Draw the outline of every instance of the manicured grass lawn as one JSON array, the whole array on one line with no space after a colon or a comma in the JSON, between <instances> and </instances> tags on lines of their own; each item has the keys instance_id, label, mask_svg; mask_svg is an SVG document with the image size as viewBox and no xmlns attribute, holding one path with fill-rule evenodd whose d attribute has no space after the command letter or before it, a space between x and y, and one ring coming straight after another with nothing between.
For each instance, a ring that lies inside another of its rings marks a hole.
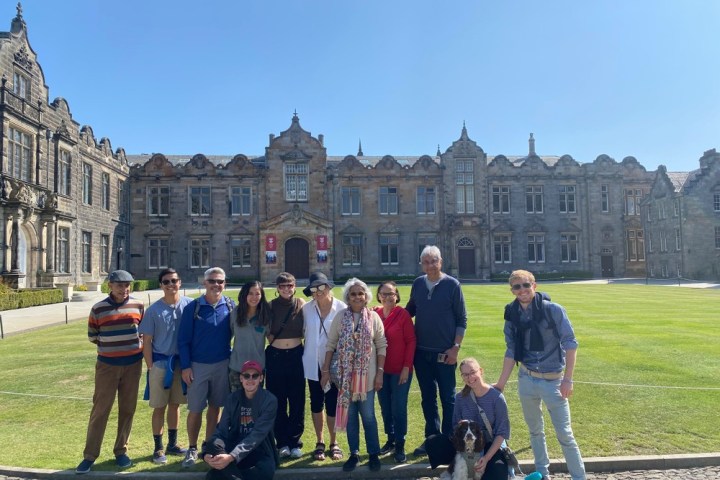
<instances>
[{"instance_id":1,"label":"manicured grass lawn","mask_svg":"<svg viewBox=\"0 0 720 480\"><path fill-rule=\"evenodd\" d=\"M571 402L575 434L585 457L637 454L669 454L719 451L720 441L718 406L720 399L720 290L634 285L548 284L539 288L566 307L580 342L574 392ZM0 342L0 465L59 469L74 468L81 459L93 388L95 349L86 339L86 324L81 321L6 338ZM506 285L464 286L468 312L468 330L460 357L474 356L481 362L490 383L498 377L504 352L502 311L504 304L513 299ZM170 457L168 466L160 467L151 464L152 442L149 406L141 401L138 405L129 453L137 465L130 470L178 471L180 459ZM511 414L512 434L511 445L522 458L532 458L514 381L507 386L506 394ZM411 452L422 440L423 424L418 387L414 379L408 408L410 430L406 448ZM112 453L116 424L114 411L95 470L116 470ZM315 443L308 401L304 452L311 453ZM551 457L562 457L548 418L546 422ZM284 464L298 466L320 465L305 455L302 459ZM185 416L183 411L179 438L186 444ZM407 300L409 287L400 287L403 302ZM381 445L385 441L378 407ZM341 445L347 454L345 435L339 435ZM202 463L194 469L206 469Z\"/></svg>"}]
</instances>

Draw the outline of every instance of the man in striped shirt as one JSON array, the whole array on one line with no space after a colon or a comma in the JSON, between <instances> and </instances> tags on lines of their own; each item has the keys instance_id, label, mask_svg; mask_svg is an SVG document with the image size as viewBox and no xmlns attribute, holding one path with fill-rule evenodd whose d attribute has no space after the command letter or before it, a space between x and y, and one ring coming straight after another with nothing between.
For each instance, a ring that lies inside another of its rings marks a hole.
<instances>
[{"instance_id":1,"label":"man in striped shirt","mask_svg":"<svg viewBox=\"0 0 720 480\"><path fill-rule=\"evenodd\" d=\"M127 446L137 402L139 382L142 371L143 347L138 328L144 313L144 304L140 301L130 297L130 288L134 278L125 270L115 270L108 277L110 295L92 307L88 322L88 339L97 346L97 359L95 369L95 390L93 396L93 406L90 414L83 460L76 468L76 473L81 474L88 473L99 455L108 419L113 406L116 393L118 398L118 426L116 439L113 451L118 467L125 468L132 466L132 462L127 455Z\"/></svg>"}]
</instances>

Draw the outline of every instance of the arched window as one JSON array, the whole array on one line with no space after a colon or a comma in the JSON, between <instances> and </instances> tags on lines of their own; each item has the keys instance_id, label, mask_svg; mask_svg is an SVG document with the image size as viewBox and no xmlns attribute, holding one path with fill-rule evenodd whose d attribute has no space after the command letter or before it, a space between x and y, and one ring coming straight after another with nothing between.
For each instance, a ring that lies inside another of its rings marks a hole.
<instances>
[{"instance_id":1,"label":"arched window","mask_svg":"<svg viewBox=\"0 0 720 480\"><path fill-rule=\"evenodd\" d=\"M462 237L462 238L458 240L457 245L458 247L463 248L472 248L475 246L473 241L470 239L466 237Z\"/></svg>"}]
</instances>

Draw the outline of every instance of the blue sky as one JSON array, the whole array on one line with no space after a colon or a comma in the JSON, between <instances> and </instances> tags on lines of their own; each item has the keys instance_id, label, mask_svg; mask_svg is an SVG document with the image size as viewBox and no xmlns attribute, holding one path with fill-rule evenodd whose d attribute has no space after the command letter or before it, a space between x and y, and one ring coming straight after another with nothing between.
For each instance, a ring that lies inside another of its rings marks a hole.
<instances>
[{"instance_id":1,"label":"blue sky","mask_svg":"<svg viewBox=\"0 0 720 480\"><path fill-rule=\"evenodd\" d=\"M490 155L526 155L528 134L533 131L538 155L568 155L586 163L605 153L619 161L633 155L649 170L662 163L672 171L694 170L704 150L720 147L720 43L717 36L720 6L718 0L474 1L307 0L279 1L214 0L83 0L61 1L28 0L22 3L31 45L38 55L52 98L65 97L77 122L91 125L97 137L109 137L114 148L123 146L127 153L262 155L270 134L286 130L296 109L303 127L314 135L324 134L328 155L355 154L360 138L366 155L423 155L446 149L459 136L464 121L470 136ZM0 14L8 31L17 2L4 0Z\"/></svg>"}]
</instances>

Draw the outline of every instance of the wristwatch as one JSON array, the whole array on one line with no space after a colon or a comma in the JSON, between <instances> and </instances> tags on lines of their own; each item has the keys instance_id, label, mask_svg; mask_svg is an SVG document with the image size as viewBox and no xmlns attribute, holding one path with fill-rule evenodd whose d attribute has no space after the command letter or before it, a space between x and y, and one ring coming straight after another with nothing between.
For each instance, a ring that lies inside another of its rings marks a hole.
<instances>
[{"instance_id":1,"label":"wristwatch","mask_svg":"<svg viewBox=\"0 0 720 480\"><path fill-rule=\"evenodd\" d=\"M453 345L459 349L461 348L461 344L457 343L453 343L455 344Z\"/></svg>"}]
</instances>

